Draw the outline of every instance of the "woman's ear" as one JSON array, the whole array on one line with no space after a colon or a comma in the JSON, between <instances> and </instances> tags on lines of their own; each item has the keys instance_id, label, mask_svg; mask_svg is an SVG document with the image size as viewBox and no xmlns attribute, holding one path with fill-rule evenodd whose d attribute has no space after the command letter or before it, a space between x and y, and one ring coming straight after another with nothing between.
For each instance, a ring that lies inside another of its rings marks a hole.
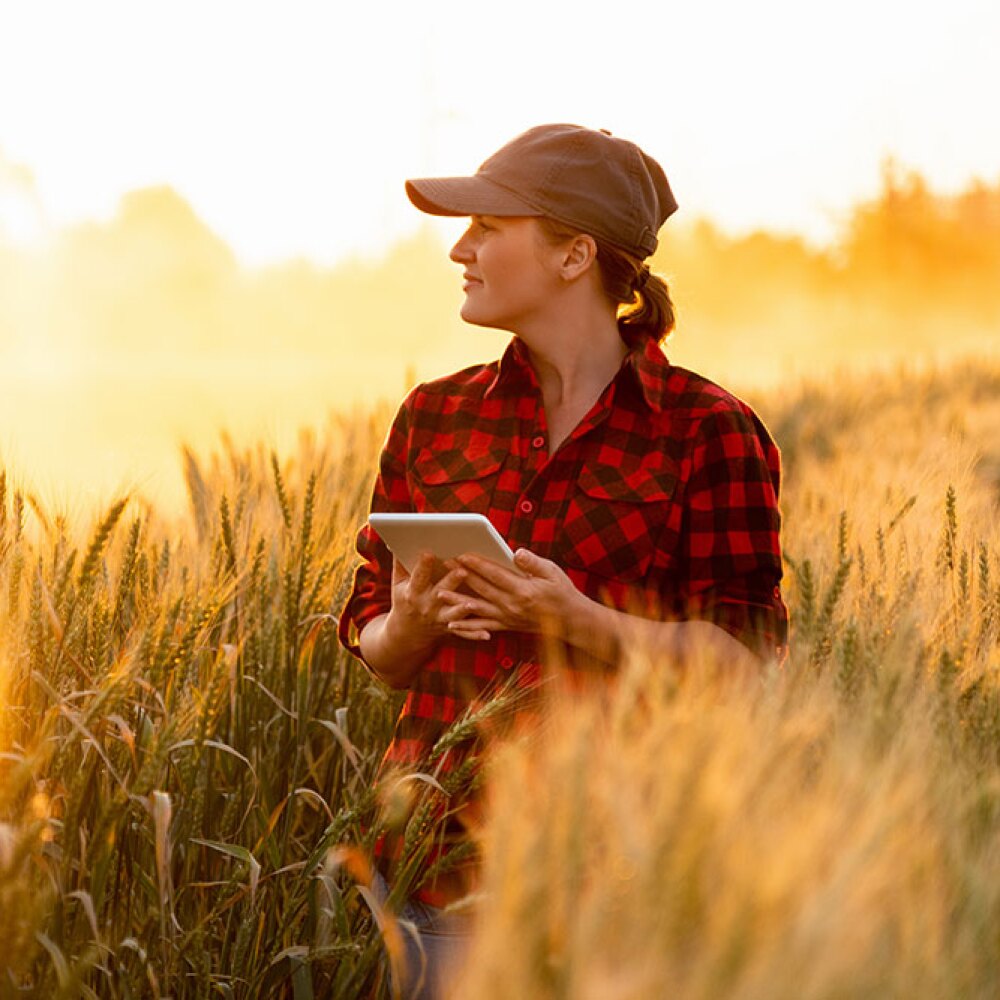
<instances>
[{"instance_id":1,"label":"woman's ear","mask_svg":"<svg viewBox=\"0 0 1000 1000\"><path fill-rule=\"evenodd\" d=\"M586 272L595 264L597 256L597 249L595 240L588 234L578 234L566 243L560 268L561 276L566 280L574 280Z\"/></svg>"}]
</instances>

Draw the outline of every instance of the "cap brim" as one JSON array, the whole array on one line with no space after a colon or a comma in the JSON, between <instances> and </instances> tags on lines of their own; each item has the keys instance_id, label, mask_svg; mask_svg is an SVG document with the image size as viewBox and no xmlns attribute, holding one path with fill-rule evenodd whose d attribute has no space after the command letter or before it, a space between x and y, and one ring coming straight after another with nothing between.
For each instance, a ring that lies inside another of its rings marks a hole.
<instances>
[{"instance_id":1,"label":"cap brim","mask_svg":"<svg viewBox=\"0 0 1000 1000\"><path fill-rule=\"evenodd\" d=\"M543 214L510 191L480 175L463 177L427 178L406 180L405 185L407 194L412 203L420 210L428 214L440 216L490 215L497 216L535 216Z\"/></svg>"}]
</instances>

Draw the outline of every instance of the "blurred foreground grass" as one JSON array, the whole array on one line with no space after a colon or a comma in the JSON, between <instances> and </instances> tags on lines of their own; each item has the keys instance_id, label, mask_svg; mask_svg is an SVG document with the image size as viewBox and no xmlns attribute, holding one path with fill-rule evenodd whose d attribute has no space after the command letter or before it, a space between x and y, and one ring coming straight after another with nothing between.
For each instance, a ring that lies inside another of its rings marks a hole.
<instances>
[{"instance_id":1,"label":"blurred foreground grass","mask_svg":"<svg viewBox=\"0 0 1000 1000\"><path fill-rule=\"evenodd\" d=\"M726 683L724 663L681 677L653 651L639 651L609 695L559 701L538 732L506 747L494 761L480 929L459 995L478 997L993 997L1000 982L1000 367L969 364L926 373L842 378L752 399L785 450L786 591L793 618L792 659L748 690ZM0 509L0 996L387 997L378 964L380 925L391 941L401 930L364 890L374 772L397 704L337 647L331 615L348 586L354 540L388 412L342 420L280 461L261 449L185 459L192 507L186 524L161 522L155 510L117 503L85 523L46 509L7 475Z\"/></svg>"}]
</instances>

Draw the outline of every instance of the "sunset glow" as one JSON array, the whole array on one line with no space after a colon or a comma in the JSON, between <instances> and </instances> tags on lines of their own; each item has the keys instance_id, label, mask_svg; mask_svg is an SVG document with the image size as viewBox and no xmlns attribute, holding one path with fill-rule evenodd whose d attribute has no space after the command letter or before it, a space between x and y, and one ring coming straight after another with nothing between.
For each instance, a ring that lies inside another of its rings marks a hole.
<instances>
[{"instance_id":1,"label":"sunset glow","mask_svg":"<svg viewBox=\"0 0 1000 1000\"><path fill-rule=\"evenodd\" d=\"M687 218L707 214L730 231L765 226L824 240L833 235L850 205L878 190L880 161L890 154L943 190L955 191L976 174L990 181L1000 173L1000 131L992 126L992 96L1000 92L1000 8L986 0L915 6L900 0L830 4L772 0L750 6L731 0L678 4L639 0L612 17L519 0L496 9L443 0L423 6L394 2L373 7L316 2L135 4L114 0L85 4L42 0L0 8L0 153L34 174L42 226L87 218L110 218L126 190L168 183L249 263L304 256L327 263L347 252L375 253L419 224L401 189L403 176L467 172L512 134L541 121L573 121L630 136L663 160Z\"/></svg>"},{"instance_id":2,"label":"sunset glow","mask_svg":"<svg viewBox=\"0 0 1000 1000\"><path fill-rule=\"evenodd\" d=\"M655 263L671 280L681 317L670 357L746 386L857 363L894 363L905 343L910 364L995 340L996 306L979 249L994 240L1000 132L986 126L988 94L1000 92L1000 65L990 55L1000 16L991 4L965 0L924 16L905 3L806 5L777 0L750 9L735 3L630 5L620 42L595 20L539 5L513 4L502 20L449 0L426 9L397 3L389 12L316 3L140 6L105 0L89 6L48 2L3 8L0 24L0 458L57 499L64 488L99 496L126 486L179 503L183 494L176 454L181 440L209 447L223 430L280 447L333 410L398 397L410 382L497 354L506 338L459 323L460 288L445 252L462 222L421 218L402 193L405 176L468 172L511 135L540 120L575 120L635 138L664 162L682 208L665 230ZM921 190L937 207L912 269L887 276L884 254L913 241L899 226L887 236L891 174L907 199L904 225L922 217ZM942 284L936 312L899 309L912 280ZM955 255L956 239L979 263Z\"/></svg>"},{"instance_id":3,"label":"sunset glow","mask_svg":"<svg viewBox=\"0 0 1000 1000\"><path fill-rule=\"evenodd\" d=\"M631 0L627 3L436 0L0 0L0 996L391 1000L407 997L806 1000L1000 996L1000 131L1000 0ZM526 128L564 121L631 138L663 166L678 203L650 256L618 259L600 241L644 251L667 197L660 175L613 138L556 127L515 168L510 191L560 218L497 220L505 205L460 204L474 219L424 216L406 199L404 179L465 175ZM446 551L412 556L380 542L371 511L484 515L515 551L515 572ZM568 171L593 187L519 185L550 158L588 146L607 160L574 159Z\"/></svg>"}]
</instances>

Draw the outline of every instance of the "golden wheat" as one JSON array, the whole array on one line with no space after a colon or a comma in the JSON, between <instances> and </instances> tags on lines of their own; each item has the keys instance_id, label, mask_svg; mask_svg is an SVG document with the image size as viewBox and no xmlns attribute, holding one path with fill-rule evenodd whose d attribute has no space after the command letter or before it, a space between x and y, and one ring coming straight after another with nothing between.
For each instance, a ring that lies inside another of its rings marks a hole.
<instances>
[{"instance_id":1,"label":"golden wheat","mask_svg":"<svg viewBox=\"0 0 1000 1000\"><path fill-rule=\"evenodd\" d=\"M552 697L543 726L491 757L479 929L459 995L479 997L990 997L1000 985L1000 495L1000 370L972 366L812 383L755 400L785 451L784 537L793 628L791 660L750 688L726 683L724 664L680 674L653 651L641 651L602 699ZM188 520L168 521L128 497L106 505L87 533L4 474L0 484L0 997L388 996L381 937L398 950L400 928L367 889L369 851L380 828L401 829L405 855L394 903L433 845L434 819L477 773L472 764L441 784L433 771L377 789L371 783L399 702L338 648L331 617L349 587L354 532L360 523L388 412L335 419L325 437L304 436L296 454L284 459L262 447L183 457L191 502ZM439 749L489 728L498 703L459 723Z\"/></svg>"}]
</instances>

